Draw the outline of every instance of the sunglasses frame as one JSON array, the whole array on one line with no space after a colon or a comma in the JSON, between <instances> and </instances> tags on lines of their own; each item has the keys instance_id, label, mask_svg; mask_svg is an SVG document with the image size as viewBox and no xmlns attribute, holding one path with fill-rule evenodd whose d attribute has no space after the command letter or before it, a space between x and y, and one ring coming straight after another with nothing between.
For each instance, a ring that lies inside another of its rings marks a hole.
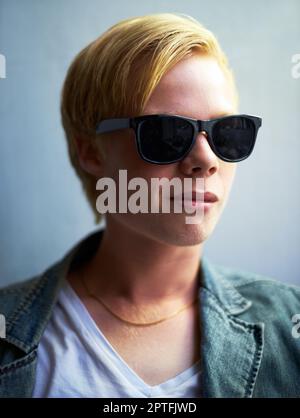
<instances>
[{"instance_id":1,"label":"sunglasses frame","mask_svg":"<svg viewBox=\"0 0 300 418\"><path fill-rule=\"evenodd\" d=\"M215 155L222 160L228 162L239 162L249 157L252 152L255 145L258 130L262 123L262 119L256 116L243 114L235 114L207 120L199 120L186 117L180 115L160 114L153 114L149 115L145 115L136 117L124 118L116 118L106 119L97 124L96 130L96 134L108 133L114 131L131 128L135 131L135 136L138 153L143 160L153 164L160 164L158 165L171 164L183 160L191 150L199 133L205 131L207 135L208 142ZM149 159L143 155L141 147L140 130L142 123L146 120L156 118L167 118L165 117L180 119L190 123L193 127L193 137L190 145L188 149L181 157L171 161L161 162ZM215 124L229 118L238 118L241 117L251 121L254 127L254 139L248 154L240 159L229 159L221 155L216 148L213 139L212 134Z\"/></svg>"}]
</instances>

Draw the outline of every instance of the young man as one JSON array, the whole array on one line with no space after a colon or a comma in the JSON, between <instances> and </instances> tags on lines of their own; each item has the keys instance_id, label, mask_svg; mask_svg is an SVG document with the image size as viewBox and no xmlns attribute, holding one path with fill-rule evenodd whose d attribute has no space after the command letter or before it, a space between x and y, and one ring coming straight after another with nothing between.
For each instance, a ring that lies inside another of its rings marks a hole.
<instances>
[{"instance_id":1,"label":"young man","mask_svg":"<svg viewBox=\"0 0 300 418\"><path fill-rule=\"evenodd\" d=\"M233 75L215 37L195 20L185 15L158 14L128 19L115 25L78 54L67 73L62 96L62 120L68 142L70 157L98 221L100 217L96 204L99 193L96 186L99 179L108 178L121 188L119 175L125 169L129 180L143 178L149 186L153 178L191 180L193 192L187 206L203 209L200 222L186 223L186 212L179 213L108 211L105 216L106 227L82 240L59 261L38 277L1 289L0 306L7 322L6 338L0 340L0 396L5 397L278 397L300 396L300 347L291 317L300 312L300 289L255 274L213 265L203 256L203 245L216 226L229 195L237 164L251 154L261 121L259 117L238 114L238 100ZM162 198L155 195L161 208ZM204 202L197 199L202 192ZM133 196L132 188L128 193L129 198Z\"/></svg>"}]
</instances>

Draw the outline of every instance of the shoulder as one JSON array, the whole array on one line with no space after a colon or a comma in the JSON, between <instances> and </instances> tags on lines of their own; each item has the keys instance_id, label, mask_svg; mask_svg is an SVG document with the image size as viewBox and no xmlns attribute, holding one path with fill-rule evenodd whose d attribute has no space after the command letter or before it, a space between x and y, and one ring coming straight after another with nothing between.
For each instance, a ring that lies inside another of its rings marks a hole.
<instances>
[{"instance_id":1,"label":"shoulder","mask_svg":"<svg viewBox=\"0 0 300 418\"><path fill-rule=\"evenodd\" d=\"M43 275L36 275L11 284L5 286L0 288L0 304L1 314L3 314L7 317L19 306L31 297L36 290L43 281Z\"/></svg>"},{"instance_id":2,"label":"shoulder","mask_svg":"<svg viewBox=\"0 0 300 418\"><path fill-rule=\"evenodd\" d=\"M41 277L41 275L35 275L37 276L32 276L28 278L25 278L19 281L0 287L0 298L5 297L11 295L17 295L24 292L24 291L29 290L32 286L36 284L37 282Z\"/></svg>"},{"instance_id":3,"label":"shoulder","mask_svg":"<svg viewBox=\"0 0 300 418\"><path fill-rule=\"evenodd\" d=\"M254 310L258 308L261 312L274 310L274 314L282 316L286 313L289 317L294 313L300 313L300 287L295 285L285 283L275 278L255 273L247 270L239 269L219 265L215 267L219 274L245 298L251 301Z\"/></svg>"},{"instance_id":4,"label":"shoulder","mask_svg":"<svg viewBox=\"0 0 300 418\"><path fill-rule=\"evenodd\" d=\"M90 234L76 243L60 258L50 265L39 274L0 288L0 313L8 313L12 311L14 307L19 306L20 310L23 306L27 307L30 301L34 301L37 295L41 293L41 298L49 302L55 299L61 283L66 273L71 265L76 266L77 262L79 264L97 250L97 248L102 238L103 231L101 229Z\"/></svg>"}]
</instances>

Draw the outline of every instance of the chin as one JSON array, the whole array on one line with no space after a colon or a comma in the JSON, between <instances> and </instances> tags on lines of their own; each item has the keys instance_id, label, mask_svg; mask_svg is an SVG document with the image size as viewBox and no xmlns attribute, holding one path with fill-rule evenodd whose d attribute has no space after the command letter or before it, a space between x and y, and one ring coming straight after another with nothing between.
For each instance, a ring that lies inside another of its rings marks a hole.
<instances>
[{"instance_id":1,"label":"chin","mask_svg":"<svg viewBox=\"0 0 300 418\"><path fill-rule=\"evenodd\" d=\"M217 221L217 217L213 216L205 215L203 219L200 223L190 224L185 223L187 214L159 214L127 214L119 216L114 215L114 218L120 226L124 227L128 232L130 231L138 236L143 240L150 240L162 244L173 246L191 246L200 245L206 241L212 233Z\"/></svg>"},{"instance_id":2,"label":"chin","mask_svg":"<svg viewBox=\"0 0 300 418\"><path fill-rule=\"evenodd\" d=\"M203 225L199 225L185 225L181 228L174 228L166 233L163 237L163 241L171 245L180 246L192 246L199 245L203 244L210 235L210 231Z\"/></svg>"},{"instance_id":3,"label":"chin","mask_svg":"<svg viewBox=\"0 0 300 418\"><path fill-rule=\"evenodd\" d=\"M217 220L210 217L205 216L201 223L189 224L185 222L185 215L181 214L169 214L164 216L162 215L158 216L154 219L149 219L146 227L148 236L150 236L154 239L168 245L177 246L193 246L203 244L209 237L212 233Z\"/></svg>"}]
</instances>

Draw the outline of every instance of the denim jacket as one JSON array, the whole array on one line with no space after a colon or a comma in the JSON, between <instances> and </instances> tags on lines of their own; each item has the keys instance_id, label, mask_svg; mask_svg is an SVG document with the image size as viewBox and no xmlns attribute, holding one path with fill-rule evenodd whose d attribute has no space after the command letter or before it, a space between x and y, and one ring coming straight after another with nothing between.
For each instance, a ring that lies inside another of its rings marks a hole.
<instances>
[{"instance_id":1,"label":"denim jacket","mask_svg":"<svg viewBox=\"0 0 300 418\"><path fill-rule=\"evenodd\" d=\"M199 313L202 329L201 355L202 371L202 380L201 385L203 397L225 397L240 398L263 397L300 397L300 340L291 329L296 326L292 321L293 316L300 313L300 288L252 273L213 264L204 255L200 262L201 276ZM6 317L6 337L0 339L0 397L32 397L32 392L34 387L38 345L53 310L60 288L69 268L90 256L97 249L104 232L99 230L80 241L60 260L40 275L0 289L0 313Z\"/></svg>"}]
</instances>

